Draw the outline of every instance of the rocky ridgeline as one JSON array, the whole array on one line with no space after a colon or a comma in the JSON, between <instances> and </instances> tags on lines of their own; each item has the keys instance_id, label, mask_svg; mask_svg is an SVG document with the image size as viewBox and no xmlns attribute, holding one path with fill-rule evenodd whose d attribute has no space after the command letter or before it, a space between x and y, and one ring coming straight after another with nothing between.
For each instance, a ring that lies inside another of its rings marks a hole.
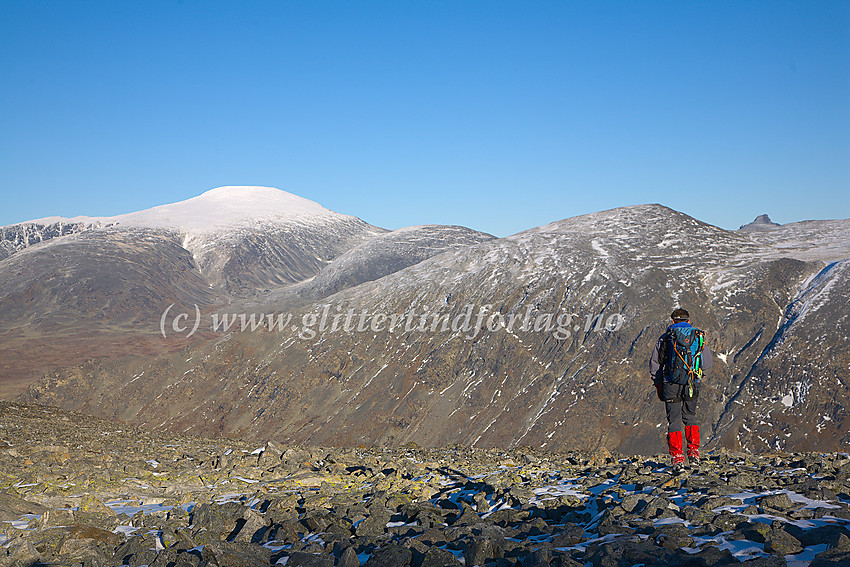
<instances>
[{"instance_id":1,"label":"rocky ridgeline","mask_svg":"<svg viewBox=\"0 0 850 567\"><path fill-rule=\"evenodd\" d=\"M34 244L40 243L55 238L85 231L93 228L93 223L57 221L49 224L45 224L32 222L0 227L0 259L5 258Z\"/></svg>"},{"instance_id":2,"label":"rocky ridgeline","mask_svg":"<svg viewBox=\"0 0 850 567\"><path fill-rule=\"evenodd\" d=\"M755 456L717 451L683 474L671 475L666 458L472 449L461 447L425 449L412 446L393 449L283 447L269 441L261 447L237 440L196 438L140 430L52 408L0 402L0 514L5 530L0 551L0 565L240 567L280 564L291 566L596 565L609 566L658 565L849 565L850 557L850 456L843 454L791 454Z\"/></svg>"}]
</instances>

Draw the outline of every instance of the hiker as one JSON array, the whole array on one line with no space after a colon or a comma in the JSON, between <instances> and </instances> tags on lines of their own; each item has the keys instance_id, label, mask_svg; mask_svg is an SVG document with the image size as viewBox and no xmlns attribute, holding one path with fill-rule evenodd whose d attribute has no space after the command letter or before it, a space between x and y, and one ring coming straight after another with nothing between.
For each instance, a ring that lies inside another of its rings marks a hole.
<instances>
[{"instance_id":1,"label":"hiker","mask_svg":"<svg viewBox=\"0 0 850 567\"><path fill-rule=\"evenodd\" d=\"M650 358L650 371L659 399L665 402L668 425L667 441L674 471L679 471L684 467L683 440L681 429L684 422L688 462L698 466L700 458L700 435L696 417L696 406L699 393L699 381L703 371L711 369L713 362L711 352L704 344L704 333L690 324L690 315L685 309L677 308L671 314L672 323L667 330L658 340Z\"/></svg>"}]
</instances>

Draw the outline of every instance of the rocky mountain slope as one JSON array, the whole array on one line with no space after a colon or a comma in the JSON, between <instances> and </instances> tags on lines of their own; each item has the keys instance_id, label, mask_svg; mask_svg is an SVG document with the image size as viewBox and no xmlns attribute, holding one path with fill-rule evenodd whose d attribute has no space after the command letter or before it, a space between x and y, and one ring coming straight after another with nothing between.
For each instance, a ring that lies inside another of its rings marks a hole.
<instances>
[{"instance_id":1,"label":"rocky mountain slope","mask_svg":"<svg viewBox=\"0 0 850 567\"><path fill-rule=\"evenodd\" d=\"M341 290L374 280L416 264L438 254L493 239L492 235L457 226L426 225L407 227L383 234L368 240L338 256L313 277L295 285L284 287L256 298L252 305L273 305L277 307L292 307L323 299Z\"/></svg>"},{"instance_id":2,"label":"rocky mountain slope","mask_svg":"<svg viewBox=\"0 0 850 567\"><path fill-rule=\"evenodd\" d=\"M551 452L528 449L505 451L454 447L434 449L415 447L352 449L289 446L232 439L210 439L139 429L49 407L0 403L0 565L248 567L267 565L349 567L513 566L702 565L709 566L750 565L839 566L850 562L850 461L845 454L782 454L757 456L720 450L675 476L663 458Z\"/></svg>"},{"instance_id":3,"label":"rocky mountain slope","mask_svg":"<svg viewBox=\"0 0 850 567\"><path fill-rule=\"evenodd\" d=\"M706 330L718 363L704 382L699 409L707 444L745 450L846 450L850 445L848 413L847 259L850 255L849 221L811 221L755 230L725 231L659 205L643 205L570 218L499 240L450 228L439 229L435 247L433 230L420 228L375 236L339 255L311 279L279 287L202 315L201 335L162 338L170 350L155 356L98 357L76 366L53 370L26 391L21 400L51 404L174 431L343 446L459 443L476 447L532 446L547 449L615 450L652 455L660 450L666 420L648 377L646 360L673 307L687 306L695 324Z\"/></svg>"},{"instance_id":4,"label":"rocky mountain slope","mask_svg":"<svg viewBox=\"0 0 850 567\"><path fill-rule=\"evenodd\" d=\"M178 345L157 340L159 316L170 303L205 310L254 297L321 275L292 298L305 294L314 299L401 268L449 248L493 237L458 227L418 227L392 232L370 225L357 218L332 212L313 202L277 189L262 187L219 187L187 201L114 217L51 218L0 228L0 397L16 396L31 382L52 368L77 365L92 357L111 358L133 354L150 357L170 352ZM346 252L351 252L338 262L332 261Z\"/></svg>"}]
</instances>

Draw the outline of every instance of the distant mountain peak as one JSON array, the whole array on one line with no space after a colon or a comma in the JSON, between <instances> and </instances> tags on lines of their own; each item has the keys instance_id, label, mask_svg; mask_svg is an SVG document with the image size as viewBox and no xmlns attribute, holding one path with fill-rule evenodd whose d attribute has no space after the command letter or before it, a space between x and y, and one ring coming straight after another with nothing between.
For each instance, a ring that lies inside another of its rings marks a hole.
<instances>
[{"instance_id":1,"label":"distant mountain peak","mask_svg":"<svg viewBox=\"0 0 850 567\"><path fill-rule=\"evenodd\" d=\"M778 223L775 223L769 218L768 214L761 214L755 218L752 222L741 226L739 230L754 230L769 229L775 227L782 226Z\"/></svg>"},{"instance_id":2,"label":"distant mountain peak","mask_svg":"<svg viewBox=\"0 0 850 567\"><path fill-rule=\"evenodd\" d=\"M212 189L190 199L145 210L114 217L108 220L127 225L176 229L203 232L229 226L246 221L286 221L302 222L314 220L327 220L345 216L329 210L312 201L272 187L249 186L225 186Z\"/></svg>"},{"instance_id":3,"label":"distant mountain peak","mask_svg":"<svg viewBox=\"0 0 850 567\"><path fill-rule=\"evenodd\" d=\"M20 224L78 223L95 227L115 225L130 227L168 229L186 233L199 234L219 231L248 223L269 222L280 224L307 224L355 218L350 216L334 212L313 201L273 187L255 186L221 186L207 191L197 196L178 202L156 206L149 209L107 217L49 217Z\"/></svg>"},{"instance_id":4,"label":"distant mountain peak","mask_svg":"<svg viewBox=\"0 0 850 567\"><path fill-rule=\"evenodd\" d=\"M642 204L619 207L576 216L559 220L521 232L514 236L549 232L566 233L596 234L600 236L630 234L642 234L654 239L653 235L663 235L664 231L673 232L692 233L698 226L702 230L707 230L713 233L726 231L693 218L686 214L660 204Z\"/></svg>"}]
</instances>

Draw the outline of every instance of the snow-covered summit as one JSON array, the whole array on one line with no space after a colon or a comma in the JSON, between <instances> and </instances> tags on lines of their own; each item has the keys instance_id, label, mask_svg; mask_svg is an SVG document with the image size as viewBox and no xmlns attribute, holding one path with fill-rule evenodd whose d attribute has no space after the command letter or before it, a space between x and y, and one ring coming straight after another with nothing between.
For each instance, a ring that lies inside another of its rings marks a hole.
<instances>
[{"instance_id":1,"label":"snow-covered summit","mask_svg":"<svg viewBox=\"0 0 850 567\"><path fill-rule=\"evenodd\" d=\"M37 224L76 223L92 226L117 226L165 229L170 229L178 232L200 234L250 223L267 222L282 224L303 224L344 219L350 217L328 210L315 202L275 188L258 186L223 186L205 192L193 198L140 211L108 217L50 217L21 224Z\"/></svg>"},{"instance_id":2,"label":"snow-covered summit","mask_svg":"<svg viewBox=\"0 0 850 567\"><path fill-rule=\"evenodd\" d=\"M152 228L164 228L197 233L202 233L243 223L264 221L288 223L293 222L300 223L339 219L345 216L329 210L312 201L275 188L254 186L226 186L210 190L200 195L181 202L159 206L146 210L117 216L104 220L124 225Z\"/></svg>"},{"instance_id":3,"label":"snow-covered summit","mask_svg":"<svg viewBox=\"0 0 850 567\"><path fill-rule=\"evenodd\" d=\"M302 280L312 276L336 256L385 231L356 217L331 211L312 201L275 188L251 186L227 186L210 190L193 198L136 212L107 217L46 218L4 228L0 233L0 260L36 245L48 246L68 242L70 236L83 254L94 243L110 242L141 237L152 238L162 250L176 245L188 251L198 269L209 284L236 294Z\"/></svg>"}]
</instances>

